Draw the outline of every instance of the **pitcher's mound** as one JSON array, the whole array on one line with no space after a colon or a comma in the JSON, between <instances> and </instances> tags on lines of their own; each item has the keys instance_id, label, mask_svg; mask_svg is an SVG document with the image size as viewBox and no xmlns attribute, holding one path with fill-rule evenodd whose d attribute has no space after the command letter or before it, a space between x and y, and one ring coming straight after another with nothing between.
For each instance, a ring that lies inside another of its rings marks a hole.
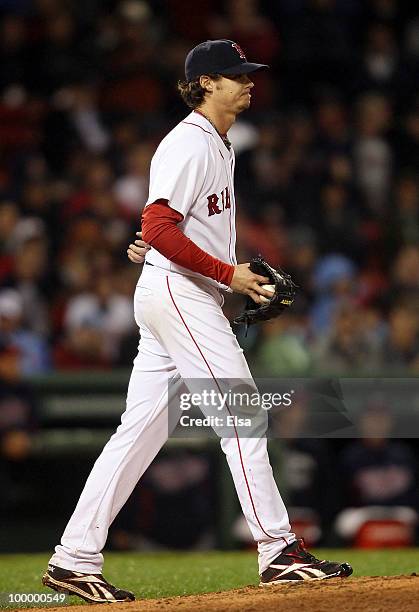
<instances>
[{"instance_id":1,"label":"pitcher's mound","mask_svg":"<svg viewBox=\"0 0 419 612\"><path fill-rule=\"evenodd\" d=\"M210 612L387 612L393 610L399 610L403 612L419 612L419 576L378 577L367 577L343 579L337 578L324 581L268 587L248 587L236 590L198 595L142 600L126 604L114 604L94 607L94 612L123 612ZM71 612L86 612L86 606L72 606Z\"/></svg>"}]
</instances>

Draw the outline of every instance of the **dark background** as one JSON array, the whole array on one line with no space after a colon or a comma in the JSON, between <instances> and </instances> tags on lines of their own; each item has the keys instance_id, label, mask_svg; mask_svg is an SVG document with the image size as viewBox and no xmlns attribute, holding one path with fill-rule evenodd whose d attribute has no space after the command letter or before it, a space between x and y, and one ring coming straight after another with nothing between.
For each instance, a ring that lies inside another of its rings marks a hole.
<instances>
[{"instance_id":1,"label":"dark background","mask_svg":"<svg viewBox=\"0 0 419 612\"><path fill-rule=\"evenodd\" d=\"M149 162L159 140L187 113L175 90L188 49L207 38L231 38L241 45L249 60L270 64L271 70L255 74L251 109L240 117L229 133L237 154L236 186L238 206L239 262L259 252L291 273L300 287L295 305L288 315L238 335L255 376L416 376L419 368L419 89L419 19L413 3L382 0L185 1L0 0L0 410L2 514L15 547L28 546L27 528L35 548L49 548L59 535L95 457L119 416L87 411L76 419L73 409L101 392L100 381L122 371L105 391L123 398L127 375L139 341L130 302L141 269L127 261L126 248L135 236L147 194ZM360 441L298 440L298 432L306 405L283 425L290 441L274 444L271 455L289 508L306 508L322 530L317 542L355 542L338 534L332 521L348 507L407 507L417 511L417 442L390 440L391 418L382 399L365 405L366 419L360 426ZM217 516L224 459L211 449L169 448L151 469L118 521L111 544L119 547L231 545L234 539L225 538L227 519ZM52 397L61 401L71 396L62 419L55 420ZM242 298L233 295L225 304L229 319L242 307ZM184 537L173 542L173 522ZM229 500L229 517L235 514L235 500ZM101 372L93 381L88 372ZM47 525L43 534L38 517Z\"/></svg>"}]
</instances>

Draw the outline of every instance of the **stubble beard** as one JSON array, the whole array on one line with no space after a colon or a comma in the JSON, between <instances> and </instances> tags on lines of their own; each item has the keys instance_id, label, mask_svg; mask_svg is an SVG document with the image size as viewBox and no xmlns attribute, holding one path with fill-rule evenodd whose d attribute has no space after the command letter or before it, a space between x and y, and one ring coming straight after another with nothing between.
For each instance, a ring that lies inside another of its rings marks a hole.
<instances>
[{"instance_id":1,"label":"stubble beard","mask_svg":"<svg viewBox=\"0 0 419 612\"><path fill-rule=\"evenodd\" d=\"M250 98L247 98L245 101L241 102L240 103L237 108L237 113L240 113L250 108L251 102Z\"/></svg>"}]
</instances>

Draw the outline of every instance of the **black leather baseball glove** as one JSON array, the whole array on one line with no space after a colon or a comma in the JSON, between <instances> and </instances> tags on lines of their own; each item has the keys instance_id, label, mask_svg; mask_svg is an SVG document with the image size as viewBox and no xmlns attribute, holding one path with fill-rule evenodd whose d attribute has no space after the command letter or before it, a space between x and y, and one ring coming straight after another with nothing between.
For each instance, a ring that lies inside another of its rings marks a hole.
<instances>
[{"instance_id":1,"label":"black leather baseball glove","mask_svg":"<svg viewBox=\"0 0 419 612\"><path fill-rule=\"evenodd\" d=\"M270 278L267 284L274 285L274 292L272 297L266 303L258 304L249 296L247 299L244 312L235 319L234 323L240 324L242 323L248 326L258 322L268 320L280 316L284 310L290 307L293 303L297 286L294 283L289 275L279 268L276 269L271 266L260 256L252 258L250 265L250 270L256 274Z\"/></svg>"}]
</instances>

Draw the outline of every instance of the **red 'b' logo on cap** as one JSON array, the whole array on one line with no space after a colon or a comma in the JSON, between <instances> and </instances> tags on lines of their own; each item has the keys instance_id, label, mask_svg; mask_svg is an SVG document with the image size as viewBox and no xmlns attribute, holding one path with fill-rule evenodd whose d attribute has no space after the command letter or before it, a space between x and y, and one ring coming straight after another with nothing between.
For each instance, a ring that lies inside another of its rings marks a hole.
<instances>
[{"instance_id":1,"label":"red 'b' logo on cap","mask_svg":"<svg viewBox=\"0 0 419 612\"><path fill-rule=\"evenodd\" d=\"M239 53L240 58L245 60L247 62L246 57L243 51L240 46L236 43L232 43L232 47Z\"/></svg>"}]
</instances>

